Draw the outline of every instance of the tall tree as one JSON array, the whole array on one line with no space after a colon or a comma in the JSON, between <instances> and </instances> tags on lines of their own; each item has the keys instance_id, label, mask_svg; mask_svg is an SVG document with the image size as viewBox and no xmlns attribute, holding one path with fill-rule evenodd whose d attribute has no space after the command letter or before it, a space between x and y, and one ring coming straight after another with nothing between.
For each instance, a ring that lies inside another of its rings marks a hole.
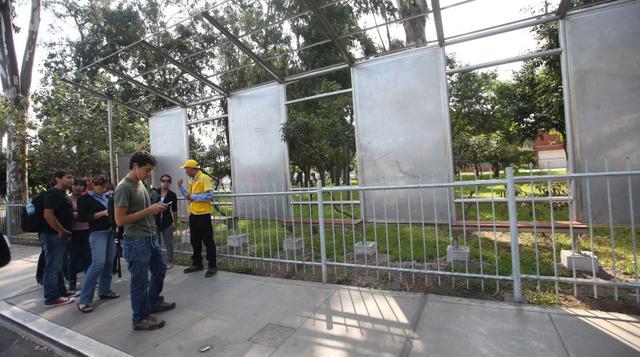
<instances>
[{"instance_id":1,"label":"tall tree","mask_svg":"<svg viewBox=\"0 0 640 357\"><path fill-rule=\"evenodd\" d=\"M7 150L7 198L12 201L27 199L27 168L26 164L27 148L27 127L30 92L40 21L41 1L37 0L31 0L30 18L25 49L20 67L18 63L13 35L15 30L13 21L15 17L12 0L0 0L0 64L1 68L0 75L4 95L10 108L6 113L8 127Z\"/></svg>"}]
</instances>

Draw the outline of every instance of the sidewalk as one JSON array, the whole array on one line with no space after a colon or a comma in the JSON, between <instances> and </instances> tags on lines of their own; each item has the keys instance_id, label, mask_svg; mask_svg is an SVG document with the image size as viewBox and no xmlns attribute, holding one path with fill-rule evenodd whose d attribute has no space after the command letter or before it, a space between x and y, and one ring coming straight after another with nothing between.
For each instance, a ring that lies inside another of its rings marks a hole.
<instances>
[{"instance_id":1,"label":"sidewalk","mask_svg":"<svg viewBox=\"0 0 640 357\"><path fill-rule=\"evenodd\" d=\"M39 247L13 246L14 261L0 272L0 317L16 320L40 334L87 355L182 356L458 356L470 355L493 356L637 356L640 352L640 317L636 316L595 311L553 309L430 295L385 291L220 272L214 278L204 279L204 273L183 274L181 266L168 271L163 296L177 303L177 309L157 315L168 323L162 330L137 332L132 331L127 273L123 271L123 279L114 279L113 290L123 295L120 299L96 302L94 313L80 314L74 304L45 310L42 300L42 287L35 284L34 272Z\"/></svg>"}]
</instances>

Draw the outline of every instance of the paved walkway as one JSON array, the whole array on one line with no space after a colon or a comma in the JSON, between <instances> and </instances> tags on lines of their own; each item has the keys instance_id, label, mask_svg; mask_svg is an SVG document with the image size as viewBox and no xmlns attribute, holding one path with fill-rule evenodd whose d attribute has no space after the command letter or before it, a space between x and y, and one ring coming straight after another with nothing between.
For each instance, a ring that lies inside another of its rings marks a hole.
<instances>
[{"instance_id":1,"label":"paved walkway","mask_svg":"<svg viewBox=\"0 0 640 357\"><path fill-rule=\"evenodd\" d=\"M640 352L640 318L636 316L596 311L553 309L421 294L394 292L253 276L222 272L208 280L200 273L184 275L180 266L170 270L165 282L164 294L168 300L177 302L177 309L158 315L167 321L166 327L155 331L135 332L131 330L127 275L114 281L113 289L124 296L120 299L98 302L93 313L84 315L77 311L75 304L49 309L43 307L41 287L35 284L34 273L39 247L13 246L14 261L0 271L0 317L17 321L60 344L89 355L110 356L124 355L147 356L316 356L588 356L638 356Z\"/></svg>"}]
</instances>

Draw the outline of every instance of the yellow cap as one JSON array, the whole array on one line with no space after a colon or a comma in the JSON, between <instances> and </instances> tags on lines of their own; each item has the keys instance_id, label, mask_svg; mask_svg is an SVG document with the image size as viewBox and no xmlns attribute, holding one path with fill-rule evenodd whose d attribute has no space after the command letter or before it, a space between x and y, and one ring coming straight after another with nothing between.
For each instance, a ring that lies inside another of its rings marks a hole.
<instances>
[{"instance_id":1,"label":"yellow cap","mask_svg":"<svg viewBox=\"0 0 640 357\"><path fill-rule=\"evenodd\" d=\"M199 165L197 161L192 159L189 159L184 162L184 164L179 168L199 168Z\"/></svg>"}]
</instances>

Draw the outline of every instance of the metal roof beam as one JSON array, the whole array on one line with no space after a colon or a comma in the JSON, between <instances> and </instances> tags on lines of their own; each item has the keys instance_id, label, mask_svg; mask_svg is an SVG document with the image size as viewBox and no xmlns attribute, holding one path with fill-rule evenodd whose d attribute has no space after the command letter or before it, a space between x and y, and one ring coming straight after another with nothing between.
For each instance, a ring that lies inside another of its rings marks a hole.
<instances>
[{"instance_id":1,"label":"metal roof beam","mask_svg":"<svg viewBox=\"0 0 640 357\"><path fill-rule=\"evenodd\" d=\"M102 94L94 90L88 88L82 85L66 79L62 78L61 81L68 84L73 86L94 96L105 100L109 100L125 108L146 117L152 116L150 113L127 104L112 97L105 94Z\"/></svg>"},{"instance_id":2,"label":"metal roof beam","mask_svg":"<svg viewBox=\"0 0 640 357\"><path fill-rule=\"evenodd\" d=\"M316 0L306 0L307 3L313 12L317 17L323 30L329 37L333 43L338 49L345 62L349 64L349 65L353 65L355 61L351 55L335 33L331 27L328 21L324 15L321 11L320 7Z\"/></svg>"},{"instance_id":3,"label":"metal roof beam","mask_svg":"<svg viewBox=\"0 0 640 357\"><path fill-rule=\"evenodd\" d=\"M228 96L228 92L221 87L215 84L194 70L182 64L161 49L154 45L148 42L143 40L141 44L149 49L156 54L164 58L169 62L208 86L220 93Z\"/></svg>"},{"instance_id":4,"label":"metal roof beam","mask_svg":"<svg viewBox=\"0 0 640 357\"><path fill-rule=\"evenodd\" d=\"M123 73L116 70L111 69L99 63L97 66L108 72L129 82L135 86L139 87L156 95L168 101L181 107L186 107L186 104L178 99L174 98L163 93L159 90L147 85L142 83Z\"/></svg>"},{"instance_id":5,"label":"metal roof beam","mask_svg":"<svg viewBox=\"0 0 640 357\"><path fill-rule=\"evenodd\" d=\"M559 4L557 9L555 12L555 14L559 16L561 20L565 18L570 6L570 1L568 0L561 0L560 4Z\"/></svg>"},{"instance_id":6,"label":"metal roof beam","mask_svg":"<svg viewBox=\"0 0 640 357\"><path fill-rule=\"evenodd\" d=\"M242 51L257 63L279 82L282 83L284 82L284 77L278 73L274 67L269 63L264 61L247 46L215 19L207 13L203 13L202 16L206 20L238 47Z\"/></svg>"},{"instance_id":7,"label":"metal roof beam","mask_svg":"<svg viewBox=\"0 0 640 357\"><path fill-rule=\"evenodd\" d=\"M431 0L432 10L434 14L434 18L437 36L438 43L440 47L444 47L445 43L444 35L442 18L440 5L439 0Z\"/></svg>"}]
</instances>

